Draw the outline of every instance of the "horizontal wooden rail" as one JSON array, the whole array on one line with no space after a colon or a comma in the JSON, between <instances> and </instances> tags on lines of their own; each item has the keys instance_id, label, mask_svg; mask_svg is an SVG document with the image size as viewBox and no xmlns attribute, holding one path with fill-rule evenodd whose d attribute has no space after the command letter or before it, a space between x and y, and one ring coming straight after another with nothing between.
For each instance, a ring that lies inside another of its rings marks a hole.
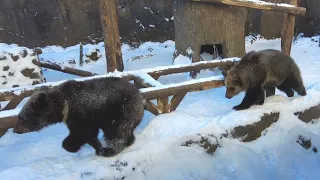
<instances>
[{"instance_id":1,"label":"horizontal wooden rail","mask_svg":"<svg viewBox=\"0 0 320 180\"><path fill-rule=\"evenodd\" d=\"M240 58L227 58L222 60L214 61L207 61L195 63L187 65L178 65L164 66L155 68L145 69L135 71L131 71L112 73L107 74L103 75L99 75L92 77L78 78L73 80L80 81L95 78L116 77L120 77L127 80L134 80L135 76L138 77L145 73L151 76L157 76L166 75L170 74L175 73L187 72L195 70L208 69L221 66L227 66L231 65ZM26 87L22 87L14 88L6 90L7 89L0 90L0 101L8 101L13 99L18 96L28 97L35 91L37 91L42 86L49 87L58 85L66 81L58 81L60 82L46 83L40 84L32 86Z\"/></svg>"},{"instance_id":2,"label":"horizontal wooden rail","mask_svg":"<svg viewBox=\"0 0 320 180\"><path fill-rule=\"evenodd\" d=\"M150 69L143 70L143 72L144 72L154 77L176 73L180 73L193 71L197 71L205 69L210 69L222 66L230 66L234 64L234 62L239 60L239 58L228 58L220 60L205 61L194 63L187 65L176 65L166 66Z\"/></svg>"},{"instance_id":3,"label":"horizontal wooden rail","mask_svg":"<svg viewBox=\"0 0 320 180\"><path fill-rule=\"evenodd\" d=\"M153 87L140 89L140 90L143 95L145 99L150 100L156 99L163 98L174 95L181 92L192 92L205 90L224 86L224 84L223 77L219 78L215 77L210 77L212 78L204 78L193 80L187 81L185 82L166 85L163 85L159 87Z\"/></svg>"},{"instance_id":4,"label":"horizontal wooden rail","mask_svg":"<svg viewBox=\"0 0 320 180\"><path fill-rule=\"evenodd\" d=\"M306 15L306 8L298 7L288 4L283 4L285 3L280 4L262 1L258 1L246 0L248 1L240 0L192 0L190 1L197 2L208 2L220 4L236 6L248 8L263 10L270 11L280 12L287 13L295 15L304 16Z\"/></svg>"}]
</instances>

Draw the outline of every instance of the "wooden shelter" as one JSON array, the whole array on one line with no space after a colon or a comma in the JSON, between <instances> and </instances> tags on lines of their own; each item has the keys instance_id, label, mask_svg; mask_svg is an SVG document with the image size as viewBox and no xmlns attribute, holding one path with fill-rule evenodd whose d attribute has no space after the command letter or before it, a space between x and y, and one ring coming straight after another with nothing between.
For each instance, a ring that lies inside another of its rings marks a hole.
<instances>
[{"instance_id":1,"label":"wooden shelter","mask_svg":"<svg viewBox=\"0 0 320 180\"><path fill-rule=\"evenodd\" d=\"M175 59L179 54L186 55L194 62L199 62L201 46L208 45L222 45L222 54L223 58L232 57L242 57L245 53L244 29L247 12L245 8L249 8L268 11L280 12L284 13L282 21L282 39L281 43L282 51L290 55L292 40L294 33L295 19L295 15L305 16L306 12L306 8L296 7L298 0L286 0L287 4L278 4L269 2L246 0L248 1L238 0L175 0L175 8L174 12L175 22L175 36L176 50L174 56ZM194 77L197 72L193 72L190 74Z\"/></svg>"}]
</instances>

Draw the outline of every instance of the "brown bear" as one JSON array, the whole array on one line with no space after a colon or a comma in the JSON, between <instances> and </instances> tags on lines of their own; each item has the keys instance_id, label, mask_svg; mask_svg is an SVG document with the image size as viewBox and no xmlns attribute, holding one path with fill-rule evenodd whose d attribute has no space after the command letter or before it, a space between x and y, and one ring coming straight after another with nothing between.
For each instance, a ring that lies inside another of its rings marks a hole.
<instances>
[{"instance_id":1,"label":"brown bear","mask_svg":"<svg viewBox=\"0 0 320 180\"><path fill-rule=\"evenodd\" d=\"M299 95L304 96L307 94L301 76L299 68L291 57L284 53L278 50L266 49L267 50L256 51L258 52L252 51L248 53L237 63L229 70L225 74L225 85L227 89L225 97L229 99L241 92L246 92L245 96L241 104L238 105L232 108L238 110L248 109L251 105L263 105L265 98L265 90L276 87L280 90L286 93L288 97L293 97L295 90Z\"/></svg>"},{"instance_id":2,"label":"brown bear","mask_svg":"<svg viewBox=\"0 0 320 180\"><path fill-rule=\"evenodd\" d=\"M12 131L16 133L25 133L39 130L52 124L64 122L68 128L70 133L64 140L62 144L63 148L70 152L77 152L86 142L95 149L97 155L108 157L117 155L126 147L132 145L135 139L133 132L142 119L144 111L144 100L139 90L133 85L126 81L119 78L111 77L94 79L84 81L68 81L51 88L43 88L38 92L34 93L19 113L18 118L18 123ZM107 140L108 147L103 147L97 137L100 128L103 131L106 142Z\"/></svg>"}]
</instances>

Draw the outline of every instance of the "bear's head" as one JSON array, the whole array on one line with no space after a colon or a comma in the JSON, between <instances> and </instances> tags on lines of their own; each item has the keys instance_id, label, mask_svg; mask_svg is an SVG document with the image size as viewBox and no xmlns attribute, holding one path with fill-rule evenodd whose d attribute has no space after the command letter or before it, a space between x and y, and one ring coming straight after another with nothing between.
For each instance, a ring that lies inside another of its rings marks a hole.
<instances>
[{"instance_id":1,"label":"bear's head","mask_svg":"<svg viewBox=\"0 0 320 180\"><path fill-rule=\"evenodd\" d=\"M233 69L227 71L226 76L224 82L227 89L226 92L225 97L229 99L230 99L234 96L235 96L241 92L245 90L244 89L242 85L242 81L238 73Z\"/></svg>"},{"instance_id":2,"label":"bear's head","mask_svg":"<svg viewBox=\"0 0 320 180\"><path fill-rule=\"evenodd\" d=\"M18 134L30 132L38 131L47 126L58 122L61 121L61 110L59 114L59 104L57 98L59 97L56 97L48 91L42 91L33 94L28 101L24 106L20 112L18 116L18 121L16 125L13 130L14 133L18 133Z\"/></svg>"}]
</instances>

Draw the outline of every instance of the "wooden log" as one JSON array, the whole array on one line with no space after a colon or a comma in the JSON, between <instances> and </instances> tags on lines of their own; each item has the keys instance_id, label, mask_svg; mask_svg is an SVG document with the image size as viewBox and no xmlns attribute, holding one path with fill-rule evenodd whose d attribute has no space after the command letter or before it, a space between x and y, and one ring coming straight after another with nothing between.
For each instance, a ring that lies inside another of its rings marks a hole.
<instances>
[{"instance_id":1,"label":"wooden log","mask_svg":"<svg viewBox=\"0 0 320 180\"><path fill-rule=\"evenodd\" d=\"M17 96L8 103L8 104L2 109L5 110L15 109L20 103L24 98L24 97L20 95L21 96Z\"/></svg>"},{"instance_id":2,"label":"wooden log","mask_svg":"<svg viewBox=\"0 0 320 180\"><path fill-rule=\"evenodd\" d=\"M122 60L121 43L120 39L118 21L118 17L116 11L116 7L117 5L116 0L99 0L100 10L101 21L104 37L105 50L107 65L107 72L115 72L116 70L121 71L124 69Z\"/></svg>"},{"instance_id":3,"label":"wooden log","mask_svg":"<svg viewBox=\"0 0 320 180\"><path fill-rule=\"evenodd\" d=\"M208 2L220 4L236 6L248 8L257 9L262 10L279 12L288 13L294 15L305 16L306 14L306 8L299 7L295 7L279 5L275 3L265 2L253 1L233 0L192 0L190 1L199 2Z\"/></svg>"},{"instance_id":4,"label":"wooden log","mask_svg":"<svg viewBox=\"0 0 320 180\"><path fill-rule=\"evenodd\" d=\"M61 67L60 65L52 63L46 62L33 61L33 63L41 67L50 69L66 73L83 77L87 77L97 75L96 73L92 73L87 71L76 69L68 67Z\"/></svg>"},{"instance_id":5,"label":"wooden log","mask_svg":"<svg viewBox=\"0 0 320 180\"><path fill-rule=\"evenodd\" d=\"M171 100L170 104L171 104L170 108L170 112L175 111L176 109L179 105L187 93L188 92L183 91L181 92L180 92L173 96L173 98Z\"/></svg>"},{"instance_id":6,"label":"wooden log","mask_svg":"<svg viewBox=\"0 0 320 180\"><path fill-rule=\"evenodd\" d=\"M170 107L168 101L168 97L163 97L165 98L161 98L157 99L157 106L160 114L162 114L169 113L170 111Z\"/></svg>"},{"instance_id":7,"label":"wooden log","mask_svg":"<svg viewBox=\"0 0 320 180\"><path fill-rule=\"evenodd\" d=\"M142 89L140 90L142 93L145 99L150 100L154 99L158 99L168 97L176 94L179 92L183 91L192 92L205 90L224 86L224 81L222 80L207 80L209 81L190 83L185 83L187 84L182 83L178 83L173 86L171 85L167 85L169 86L164 85L161 87Z\"/></svg>"},{"instance_id":8,"label":"wooden log","mask_svg":"<svg viewBox=\"0 0 320 180\"><path fill-rule=\"evenodd\" d=\"M199 71L205 69L209 69L218 67L222 66L232 66L235 62L236 58L235 57L233 62L232 59L233 58L227 58L231 60L227 61L211 61L195 63L187 66L177 66L169 67L165 69L157 70L149 72L146 72L155 79L158 77L175 73L179 73L195 71Z\"/></svg>"},{"instance_id":9,"label":"wooden log","mask_svg":"<svg viewBox=\"0 0 320 180\"><path fill-rule=\"evenodd\" d=\"M147 74L137 74L134 78L135 83L136 83L140 85L145 88L150 87L161 86L162 84L154 79L154 78Z\"/></svg>"},{"instance_id":10,"label":"wooden log","mask_svg":"<svg viewBox=\"0 0 320 180\"><path fill-rule=\"evenodd\" d=\"M0 118L0 129L4 129L13 128L16 124L18 120L18 119L17 115L13 115L15 116L4 117Z\"/></svg>"},{"instance_id":11,"label":"wooden log","mask_svg":"<svg viewBox=\"0 0 320 180\"><path fill-rule=\"evenodd\" d=\"M150 112L156 116L159 115L159 111L156 105L149 101L147 101L145 105L145 109Z\"/></svg>"},{"instance_id":12,"label":"wooden log","mask_svg":"<svg viewBox=\"0 0 320 180\"><path fill-rule=\"evenodd\" d=\"M282 35L281 38L281 50L285 53L290 56L292 43L293 38L294 34L295 20L295 16L291 14L284 14L283 17ZM297 0L286 0L291 3L289 4L296 5L297 5Z\"/></svg>"}]
</instances>

